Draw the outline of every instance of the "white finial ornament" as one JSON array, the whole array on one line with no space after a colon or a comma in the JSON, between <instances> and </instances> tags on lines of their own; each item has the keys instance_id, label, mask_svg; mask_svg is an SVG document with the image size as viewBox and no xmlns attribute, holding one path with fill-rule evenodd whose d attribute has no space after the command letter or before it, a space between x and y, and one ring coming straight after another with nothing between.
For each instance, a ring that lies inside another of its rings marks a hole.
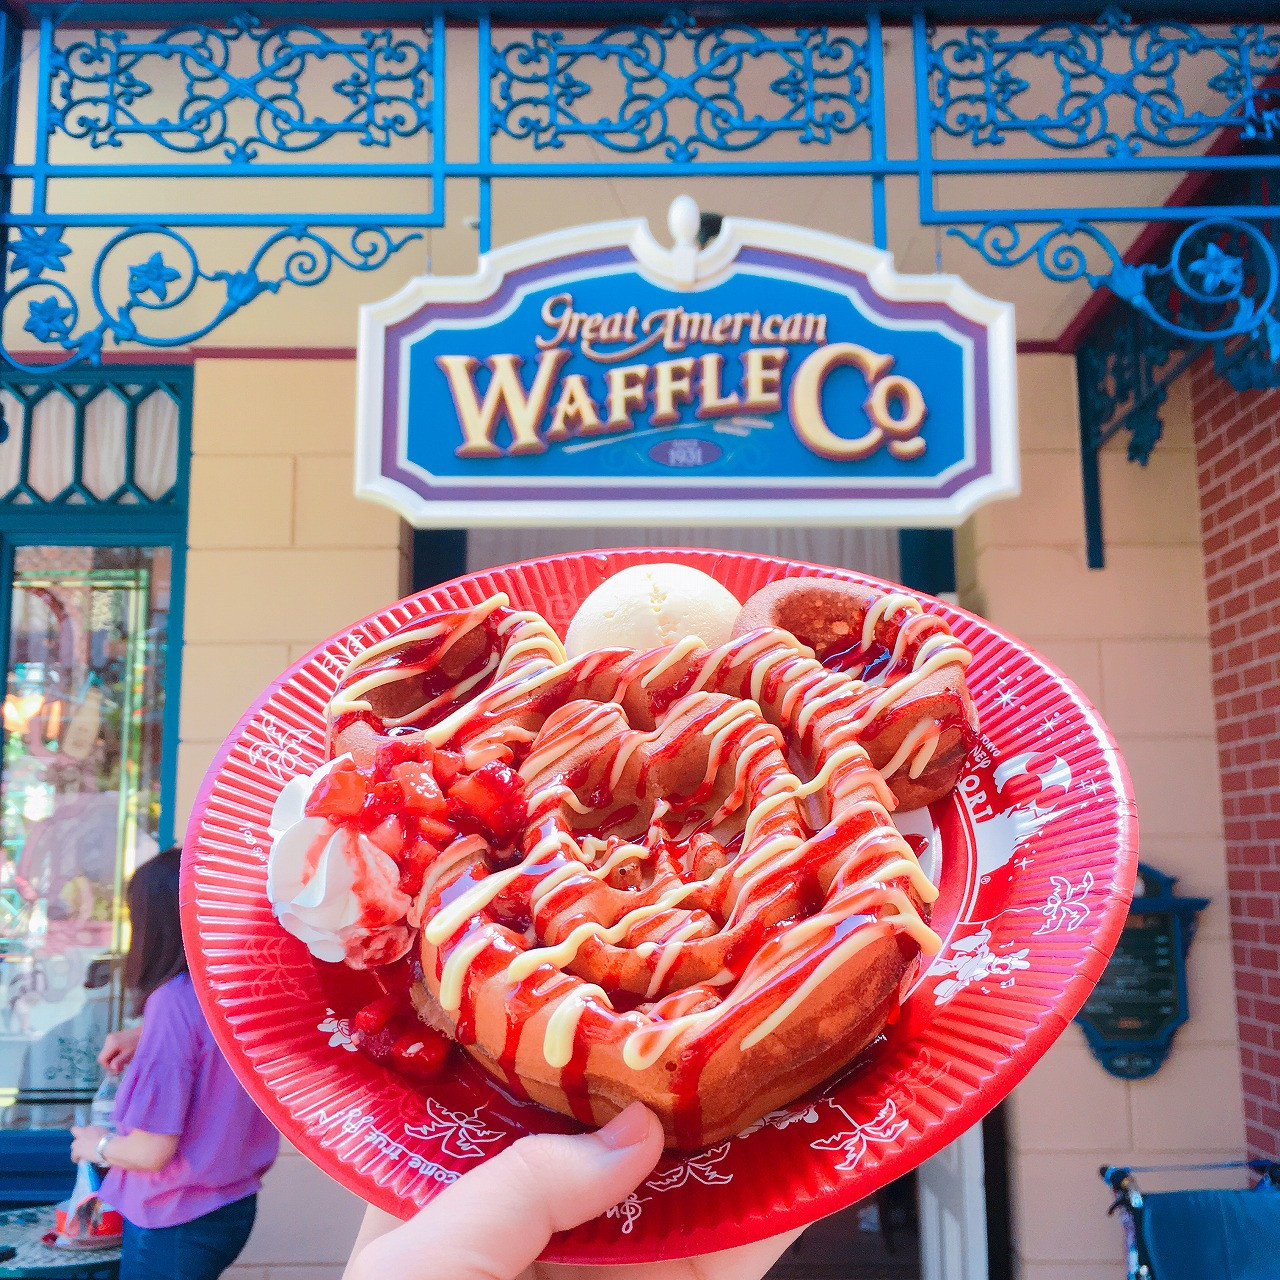
<instances>
[{"instance_id":1,"label":"white finial ornament","mask_svg":"<svg viewBox=\"0 0 1280 1280\"><path fill-rule=\"evenodd\" d=\"M696 244L700 224L701 214L696 202L690 195L680 195L673 200L668 213L668 228L677 247L687 244Z\"/></svg>"},{"instance_id":2,"label":"white finial ornament","mask_svg":"<svg viewBox=\"0 0 1280 1280\"><path fill-rule=\"evenodd\" d=\"M668 227L674 242L672 253L673 273L677 279L691 282L697 278L697 262L699 251L697 240L702 216L696 202L690 195L680 195L672 201L668 214Z\"/></svg>"}]
</instances>

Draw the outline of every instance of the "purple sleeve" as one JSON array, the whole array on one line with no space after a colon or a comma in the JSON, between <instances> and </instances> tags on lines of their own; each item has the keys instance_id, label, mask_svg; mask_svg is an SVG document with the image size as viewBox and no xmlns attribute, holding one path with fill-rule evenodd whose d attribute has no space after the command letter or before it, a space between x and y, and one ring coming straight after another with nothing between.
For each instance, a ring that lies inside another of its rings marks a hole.
<instances>
[{"instance_id":1,"label":"purple sleeve","mask_svg":"<svg viewBox=\"0 0 1280 1280\"><path fill-rule=\"evenodd\" d=\"M164 1135L180 1135L185 1125L195 1080L199 1045L191 1025L170 983L155 993L147 1002L139 1046L121 1088L113 1118L118 1129L123 1132L137 1130Z\"/></svg>"}]
</instances>

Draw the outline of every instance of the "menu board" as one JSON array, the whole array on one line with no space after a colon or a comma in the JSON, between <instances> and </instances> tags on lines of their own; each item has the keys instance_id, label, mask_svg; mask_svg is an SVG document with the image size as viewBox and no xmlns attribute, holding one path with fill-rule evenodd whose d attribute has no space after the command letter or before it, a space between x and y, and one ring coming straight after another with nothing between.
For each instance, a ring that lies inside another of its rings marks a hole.
<instances>
[{"instance_id":1,"label":"menu board","mask_svg":"<svg viewBox=\"0 0 1280 1280\"><path fill-rule=\"evenodd\" d=\"M1164 1060L1173 1031L1187 1016L1179 922L1174 910L1131 912L1112 957L1077 1019L1094 1033L1089 1037L1106 1068L1117 1076L1136 1079L1152 1074Z\"/></svg>"}]
</instances>

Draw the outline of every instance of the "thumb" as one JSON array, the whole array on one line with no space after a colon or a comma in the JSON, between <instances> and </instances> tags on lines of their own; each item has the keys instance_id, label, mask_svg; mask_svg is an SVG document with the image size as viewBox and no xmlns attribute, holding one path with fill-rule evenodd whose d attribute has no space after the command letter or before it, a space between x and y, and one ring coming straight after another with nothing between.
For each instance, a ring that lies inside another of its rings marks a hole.
<instances>
[{"instance_id":1,"label":"thumb","mask_svg":"<svg viewBox=\"0 0 1280 1280\"><path fill-rule=\"evenodd\" d=\"M653 1169L662 1151L662 1129L655 1115L639 1103L634 1103L599 1131L581 1135L540 1135L523 1138L446 1189L411 1220L367 1245L356 1258L348 1280L437 1280L513 1280L541 1254L553 1234L591 1220L626 1197Z\"/></svg>"}]
</instances>

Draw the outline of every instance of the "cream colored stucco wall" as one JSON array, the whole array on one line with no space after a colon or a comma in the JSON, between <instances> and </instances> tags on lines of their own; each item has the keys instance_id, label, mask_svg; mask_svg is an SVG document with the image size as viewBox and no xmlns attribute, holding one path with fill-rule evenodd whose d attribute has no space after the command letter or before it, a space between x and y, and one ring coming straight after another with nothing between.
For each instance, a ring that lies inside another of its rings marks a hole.
<instances>
[{"instance_id":1,"label":"cream colored stucco wall","mask_svg":"<svg viewBox=\"0 0 1280 1280\"><path fill-rule=\"evenodd\" d=\"M394 512L353 497L355 362L344 360L275 361L218 359L196 361L179 766L179 830L214 751L264 685L320 640L400 596L403 577L402 526Z\"/></svg>"},{"instance_id":2,"label":"cream colored stucco wall","mask_svg":"<svg viewBox=\"0 0 1280 1280\"><path fill-rule=\"evenodd\" d=\"M264 686L318 641L403 594L404 568L401 523L389 509L357 501L352 494L355 374L352 361L204 360L196 362L191 503L179 761L179 830L216 748ZM239 1264L228 1274L242 1280L337 1280L363 1210L359 1201L286 1145L260 1197L258 1225Z\"/></svg>"},{"instance_id":3,"label":"cream colored stucco wall","mask_svg":"<svg viewBox=\"0 0 1280 1280\"><path fill-rule=\"evenodd\" d=\"M961 533L958 555L962 603L1012 631L1061 667L1097 705L1119 741L1137 793L1143 860L1180 879L1179 892L1210 897L1189 957L1190 1021L1178 1032L1167 1064L1149 1080L1126 1084L1108 1075L1090 1055L1080 1028L1072 1026L1011 1096L1013 1230L1020 1280L1111 1280L1124 1273L1120 1224L1104 1215L1110 1197L1097 1175L1098 1165L1242 1158L1244 1144L1220 799L1214 732L1193 439L1184 385L1174 387L1164 413L1166 433L1145 469L1126 461L1122 441L1113 442L1101 458L1107 569L1090 572L1085 560L1074 362L1069 357L1033 356L1019 358L1022 496L979 511Z\"/></svg>"}]
</instances>

